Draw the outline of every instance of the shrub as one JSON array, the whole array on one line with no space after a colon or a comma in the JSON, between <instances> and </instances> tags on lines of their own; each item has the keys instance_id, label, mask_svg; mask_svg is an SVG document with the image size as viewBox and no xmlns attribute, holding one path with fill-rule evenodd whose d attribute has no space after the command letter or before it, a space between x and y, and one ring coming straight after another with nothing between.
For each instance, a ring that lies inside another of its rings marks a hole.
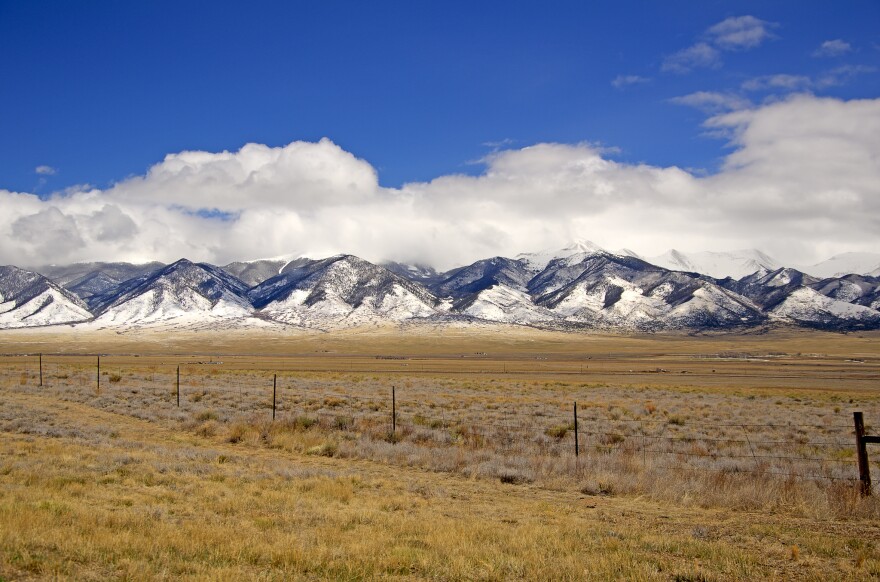
<instances>
[{"instance_id":1,"label":"shrub","mask_svg":"<svg viewBox=\"0 0 880 582\"><path fill-rule=\"evenodd\" d=\"M302 416L298 416L294 422L294 428L300 430L307 430L314 426L318 424L318 419L310 417Z\"/></svg>"},{"instance_id":2,"label":"shrub","mask_svg":"<svg viewBox=\"0 0 880 582\"><path fill-rule=\"evenodd\" d=\"M219 415L213 410L204 410L197 414L196 419L201 422L215 420L213 421L219 420Z\"/></svg>"},{"instance_id":3,"label":"shrub","mask_svg":"<svg viewBox=\"0 0 880 582\"><path fill-rule=\"evenodd\" d=\"M230 427L227 437L227 441L231 443L237 443L241 442L244 438L247 432L247 426L239 423L240 424L235 424Z\"/></svg>"},{"instance_id":4,"label":"shrub","mask_svg":"<svg viewBox=\"0 0 880 582\"><path fill-rule=\"evenodd\" d=\"M322 443L322 444L312 447L306 450L307 455L331 457L335 456L338 450L337 444L333 443Z\"/></svg>"},{"instance_id":5,"label":"shrub","mask_svg":"<svg viewBox=\"0 0 880 582\"><path fill-rule=\"evenodd\" d=\"M554 426L549 428L544 431L547 436L560 440L564 438L570 430L574 429L573 423L569 423L567 424Z\"/></svg>"},{"instance_id":6,"label":"shrub","mask_svg":"<svg viewBox=\"0 0 880 582\"><path fill-rule=\"evenodd\" d=\"M350 430L354 425L354 417L346 415L338 416L334 417L333 427L338 430Z\"/></svg>"}]
</instances>

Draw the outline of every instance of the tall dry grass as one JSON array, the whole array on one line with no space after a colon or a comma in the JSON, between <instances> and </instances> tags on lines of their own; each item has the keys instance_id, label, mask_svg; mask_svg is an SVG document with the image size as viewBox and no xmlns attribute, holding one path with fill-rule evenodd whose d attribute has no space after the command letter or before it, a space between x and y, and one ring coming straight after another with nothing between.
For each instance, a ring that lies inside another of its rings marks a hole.
<instances>
[{"instance_id":1,"label":"tall dry grass","mask_svg":"<svg viewBox=\"0 0 880 582\"><path fill-rule=\"evenodd\" d=\"M694 506L779 511L794 515L828 518L879 518L880 506L873 498L863 499L857 494L850 411L857 406L880 423L880 399L876 396L837 390L742 389L732 377L729 389L589 383L568 380L482 375L450 377L380 373L316 372L281 373L278 378L276 421L271 422L272 376L260 369L224 368L221 364L184 368L179 409L176 405L175 372L169 365L142 366L101 362L107 374L120 378L95 390L93 368L61 361L45 365L46 386L37 387L33 370L24 374L14 366L0 367L0 385L20 393L37 393L188 430L219 442L244 443L310 455L372 460L512 483L526 483L578 491L591 496L636 496ZM572 403L577 400L580 455L575 458ZM397 393L397 431L391 433L391 384Z\"/></svg>"}]
</instances>

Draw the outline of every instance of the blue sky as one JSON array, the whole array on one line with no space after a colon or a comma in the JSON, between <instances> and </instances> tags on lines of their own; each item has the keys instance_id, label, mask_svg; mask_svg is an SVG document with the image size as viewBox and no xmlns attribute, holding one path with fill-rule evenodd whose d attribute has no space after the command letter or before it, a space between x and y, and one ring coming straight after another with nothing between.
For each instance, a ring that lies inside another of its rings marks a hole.
<instances>
[{"instance_id":1,"label":"blue sky","mask_svg":"<svg viewBox=\"0 0 880 582\"><path fill-rule=\"evenodd\" d=\"M483 157L498 142L516 148L539 142L597 142L620 149L619 160L715 170L725 143L702 136L700 110L673 104L670 99L699 91L734 92L757 101L766 93L741 90L742 83L756 76L781 74L818 77L842 66L877 67L880 62L880 2L857 2L377 2L0 2L0 53L4 89L0 94L0 188L43 193L86 182L100 187L144 171L169 153L189 149L234 150L249 142L277 145L326 137L376 166L382 186L394 186L452 173L481 171L470 163ZM705 30L727 18L745 15L766 21L771 36L752 49L721 50L717 64L683 73L663 70L664 59L705 39ZM880 91L880 73L859 73L836 85L812 89L818 93L846 98L876 96ZM839 38L852 48L839 56L813 57L822 43ZM646 80L616 87L611 82L622 75ZM56 175L35 176L37 166L55 167Z\"/></svg>"},{"instance_id":2,"label":"blue sky","mask_svg":"<svg viewBox=\"0 0 880 582\"><path fill-rule=\"evenodd\" d=\"M711 251L753 246L806 262L837 251L879 249L877 142L870 131L880 99L880 2L866 1L447 2L12 2L0 0L0 191L7 218L0 217L0 260L192 259L216 261L291 253L356 252L371 258L461 262L490 253L510 253L579 238L656 255L672 246ZM374 223L348 224L343 211L374 217ZM846 201L831 217L823 210L836 199ZM41 234L48 226L59 234L48 243ZM441 257L435 246L459 240ZM273 228L288 234L268 237Z\"/></svg>"}]
</instances>

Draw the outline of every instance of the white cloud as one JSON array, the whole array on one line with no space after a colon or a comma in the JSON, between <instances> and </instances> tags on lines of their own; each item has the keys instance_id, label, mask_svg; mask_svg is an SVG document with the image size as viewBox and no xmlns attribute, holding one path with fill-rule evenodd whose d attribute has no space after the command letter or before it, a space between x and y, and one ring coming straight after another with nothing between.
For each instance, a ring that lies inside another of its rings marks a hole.
<instances>
[{"instance_id":1,"label":"white cloud","mask_svg":"<svg viewBox=\"0 0 880 582\"><path fill-rule=\"evenodd\" d=\"M784 90L789 91L794 91L806 89L812 86L813 82L809 77L801 75L779 74L756 77L745 81L741 86L743 90L750 91Z\"/></svg>"},{"instance_id":2,"label":"white cloud","mask_svg":"<svg viewBox=\"0 0 880 582\"><path fill-rule=\"evenodd\" d=\"M705 31L702 40L691 46L666 57L661 64L661 71L685 74L699 68L717 68L721 66L721 51L733 51L746 50L757 47L765 40L773 37L769 30L777 24L761 20L753 16L747 15L739 17L731 17L714 25Z\"/></svg>"},{"instance_id":3,"label":"white cloud","mask_svg":"<svg viewBox=\"0 0 880 582\"><path fill-rule=\"evenodd\" d=\"M651 80L648 78L636 75L619 75L610 82L612 86L619 89L627 86L647 83Z\"/></svg>"},{"instance_id":4,"label":"white cloud","mask_svg":"<svg viewBox=\"0 0 880 582\"><path fill-rule=\"evenodd\" d=\"M754 48L760 45L763 41L772 37L769 29L776 25L749 15L738 17L730 17L706 30L706 37L715 45L723 50L741 50Z\"/></svg>"},{"instance_id":5,"label":"white cloud","mask_svg":"<svg viewBox=\"0 0 880 582\"><path fill-rule=\"evenodd\" d=\"M714 250L759 247L786 261L807 263L847 250L877 251L880 241L880 99L852 101L798 95L770 104L717 114L706 122L707 130L726 132L733 148L719 172L706 176L679 168L625 163L609 159L603 148L590 144L541 144L491 153L485 160L485 171L478 176L448 175L395 188L382 188L371 165L325 139L317 143L295 142L281 148L250 144L235 152L184 152L168 156L142 176L125 180L106 190L82 188L45 198L0 190L0 262L26 266L80 260L173 260L182 257L217 263L292 253L319 256L348 251L372 260L425 261L445 268L488 256L561 245L573 238L589 238L609 248L628 247L650 257L671 247ZM212 217L209 208L227 213L227 219Z\"/></svg>"},{"instance_id":6,"label":"white cloud","mask_svg":"<svg viewBox=\"0 0 880 582\"><path fill-rule=\"evenodd\" d=\"M860 75L873 73L877 71L875 67L860 65L844 65L835 68L819 76L815 83L818 87L823 88L847 84Z\"/></svg>"},{"instance_id":7,"label":"white cloud","mask_svg":"<svg viewBox=\"0 0 880 582\"><path fill-rule=\"evenodd\" d=\"M824 41L812 54L815 57L837 57L849 52L853 49L850 44L840 39Z\"/></svg>"},{"instance_id":8,"label":"white cloud","mask_svg":"<svg viewBox=\"0 0 880 582\"><path fill-rule=\"evenodd\" d=\"M675 104L693 107L707 113L717 113L748 108L752 104L746 99L734 94L702 91L698 91L687 95L673 98L669 101Z\"/></svg>"},{"instance_id":9,"label":"white cloud","mask_svg":"<svg viewBox=\"0 0 880 582\"><path fill-rule=\"evenodd\" d=\"M54 175L57 173L57 169L47 165L40 165L35 168L35 173L39 175L45 176L50 175Z\"/></svg>"},{"instance_id":10,"label":"white cloud","mask_svg":"<svg viewBox=\"0 0 880 582\"><path fill-rule=\"evenodd\" d=\"M690 47L677 52L665 58L661 66L662 72L672 72L682 74L687 73L697 68L714 68L719 67L721 63L719 51L706 43L700 42Z\"/></svg>"}]
</instances>

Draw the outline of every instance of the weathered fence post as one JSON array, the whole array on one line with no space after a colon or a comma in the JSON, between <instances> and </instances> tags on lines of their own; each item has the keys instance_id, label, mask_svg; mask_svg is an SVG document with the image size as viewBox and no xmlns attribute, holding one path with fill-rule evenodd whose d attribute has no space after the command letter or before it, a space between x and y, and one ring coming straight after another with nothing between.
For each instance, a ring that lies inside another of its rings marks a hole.
<instances>
[{"instance_id":1,"label":"weathered fence post","mask_svg":"<svg viewBox=\"0 0 880 582\"><path fill-rule=\"evenodd\" d=\"M39 356L39 386L42 387L43 385L43 378L42 357L42 353L40 353Z\"/></svg>"},{"instance_id":2,"label":"weathered fence post","mask_svg":"<svg viewBox=\"0 0 880 582\"><path fill-rule=\"evenodd\" d=\"M97 365L96 384L96 392L100 392L100 357L98 354L97 359Z\"/></svg>"},{"instance_id":3,"label":"weathered fence post","mask_svg":"<svg viewBox=\"0 0 880 582\"><path fill-rule=\"evenodd\" d=\"M273 374L273 388L272 411L272 419L274 422L276 414L276 398L277 378L277 374Z\"/></svg>"},{"instance_id":4,"label":"weathered fence post","mask_svg":"<svg viewBox=\"0 0 880 582\"><path fill-rule=\"evenodd\" d=\"M396 433L396 397L395 388L396 387L392 386L392 433Z\"/></svg>"},{"instance_id":5,"label":"weathered fence post","mask_svg":"<svg viewBox=\"0 0 880 582\"><path fill-rule=\"evenodd\" d=\"M180 367L178 364L176 372L176 388L177 404L178 409L180 405Z\"/></svg>"},{"instance_id":6,"label":"weathered fence post","mask_svg":"<svg viewBox=\"0 0 880 582\"><path fill-rule=\"evenodd\" d=\"M579 455L579 446L578 423L577 407L577 403L575 400L574 405L574 436L575 452L575 456L578 457Z\"/></svg>"},{"instance_id":7,"label":"weathered fence post","mask_svg":"<svg viewBox=\"0 0 880 582\"><path fill-rule=\"evenodd\" d=\"M856 439L856 449L859 473L859 477L861 482L860 487L861 494L866 496L871 494L871 484L870 471L867 453L863 415L862 411L857 411L853 413Z\"/></svg>"}]
</instances>

